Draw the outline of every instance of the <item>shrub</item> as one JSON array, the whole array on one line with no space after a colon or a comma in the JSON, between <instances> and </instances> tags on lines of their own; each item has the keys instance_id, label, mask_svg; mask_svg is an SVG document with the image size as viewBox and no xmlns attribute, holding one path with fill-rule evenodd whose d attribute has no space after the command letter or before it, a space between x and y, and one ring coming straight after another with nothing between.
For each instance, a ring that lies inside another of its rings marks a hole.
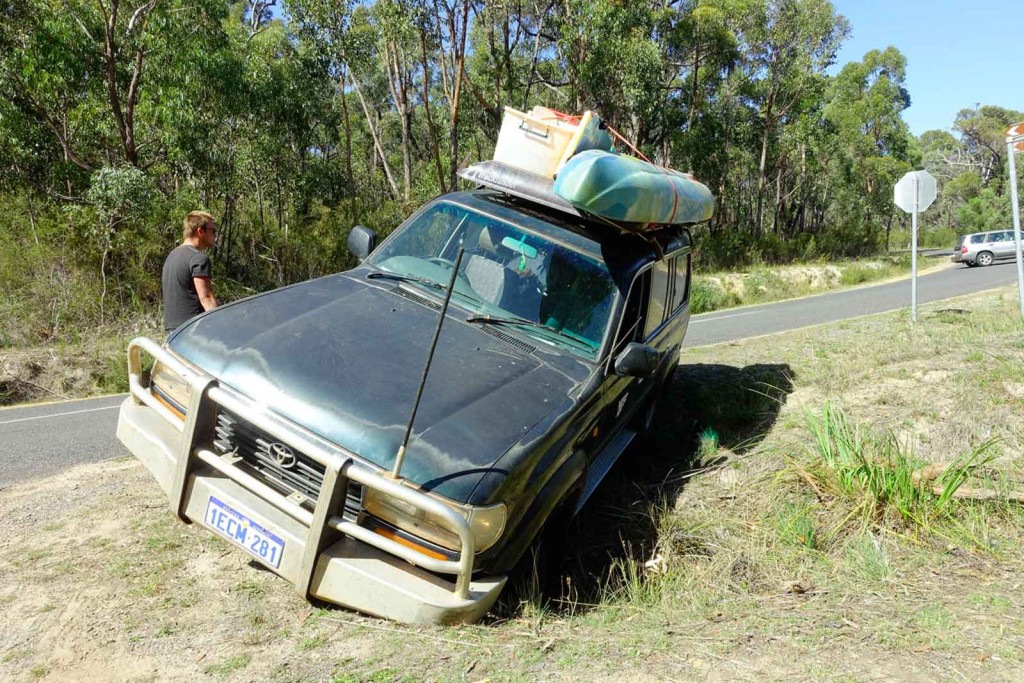
<instances>
[{"instance_id":1,"label":"shrub","mask_svg":"<svg viewBox=\"0 0 1024 683\"><path fill-rule=\"evenodd\" d=\"M690 300L691 314L697 314L737 305L741 302L734 293L726 291L712 283L700 278L695 278L691 284Z\"/></svg>"},{"instance_id":2,"label":"shrub","mask_svg":"<svg viewBox=\"0 0 1024 683\"><path fill-rule=\"evenodd\" d=\"M943 488L938 496L932 491L929 480L921 475L926 464L915 458L910 448L890 431L875 432L850 424L841 409L827 404L821 413L809 413L806 418L812 441L807 453L809 460L807 468L794 464L794 470L819 492L829 494L854 505L846 520L860 516L874 521L925 526L931 520L948 514L948 503L973 469L990 461L994 456L987 453L994 442L988 441L960 456L947 466L937 482Z\"/></svg>"}]
</instances>

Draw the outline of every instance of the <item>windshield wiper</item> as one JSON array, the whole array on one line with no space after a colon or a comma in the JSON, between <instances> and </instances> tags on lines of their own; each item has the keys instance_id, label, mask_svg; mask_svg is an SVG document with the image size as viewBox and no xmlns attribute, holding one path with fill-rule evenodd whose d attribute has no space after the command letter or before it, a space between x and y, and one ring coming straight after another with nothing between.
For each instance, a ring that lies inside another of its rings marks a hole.
<instances>
[{"instance_id":1,"label":"windshield wiper","mask_svg":"<svg viewBox=\"0 0 1024 683\"><path fill-rule=\"evenodd\" d=\"M381 271L376 272L372 272L367 275L367 279L387 279L408 282L412 282L433 288L438 290L445 291L447 287L437 282L424 278Z\"/></svg>"},{"instance_id":2,"label":"windshield wiper","mask_svg":"<svg viewBox=\"0 0 1024 683\"><path fill-rule=\"evenodd\" d=\"M497 317L485 315L483 316L473 316L466 319L465 322L470 323L481 323L501 325L509 325L536 328L550 332L573 342L577 345L592 349L594 347L579 338L553 326L522 318L512 317Z\"/></svg>"}]
</instances>

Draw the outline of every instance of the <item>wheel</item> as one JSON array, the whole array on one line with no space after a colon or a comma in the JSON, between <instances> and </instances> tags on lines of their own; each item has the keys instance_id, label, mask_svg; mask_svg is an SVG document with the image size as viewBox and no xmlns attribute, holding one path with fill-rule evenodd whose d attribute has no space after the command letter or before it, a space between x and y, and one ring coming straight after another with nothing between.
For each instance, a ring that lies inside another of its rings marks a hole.
<instances>
[{"instance_id":1,"label":"wheel","mask_svg":"<svg viewBox=\"0 0 1024 683\"><path fill-rule=\"evenodd\" d=\"M507 597L509 604L518 609L522 602L529 602L539 605L549 605L551 601L563 597L565 556L566 547L579 532L575 527L575 504L578 494L578 489L569 494L558 504L509 574L508 584L503 592Z\"/></svg>"},{"instance_id":2,"label":"wheel","mask_svg":"<svg viewBox=\"0 0 1024 683\"><path fill-rule=\"evenodd\" d=\"M992 264L994 260L994 258L991 252L983 251L978 254L976 258L976 264L980 266L988 266Z\"/></svg>"}]
</instances>

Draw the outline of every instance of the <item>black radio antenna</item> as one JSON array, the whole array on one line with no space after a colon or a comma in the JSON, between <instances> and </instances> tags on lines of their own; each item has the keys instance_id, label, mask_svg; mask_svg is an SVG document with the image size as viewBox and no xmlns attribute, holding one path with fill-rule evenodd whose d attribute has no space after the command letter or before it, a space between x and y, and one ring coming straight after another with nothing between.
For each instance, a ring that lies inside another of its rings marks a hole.
<instances>
[{"instance_id":1,"label":"black radio antenna","mask_svg":"<svg viewBox=\"0 0 1024 683\"><path fill-rule=\"evenodd\" d=\"M448 286L433 339L420 382L410 418L405 431L402 443L398 449L391 476L394 480L400 478L400 472L403 462L426 381L452 294L456 281L459 269L464 253L464 248L460 246L454 265L451 278Z\"/></svg>"}]
</instances>

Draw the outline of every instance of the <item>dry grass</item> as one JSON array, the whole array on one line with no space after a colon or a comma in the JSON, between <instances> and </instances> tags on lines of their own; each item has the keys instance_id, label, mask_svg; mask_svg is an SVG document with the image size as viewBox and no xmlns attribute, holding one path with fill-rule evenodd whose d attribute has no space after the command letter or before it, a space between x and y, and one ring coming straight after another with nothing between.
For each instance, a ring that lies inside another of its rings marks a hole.
<instances>
[{"instance_id":1,"label":"dry grass","mask_svg":"<svg viewBox=\"0 0 1024 683\"><path fill-rule=\"evenodd\" d=\"M1024 333L1010 289L922 308L921 322L913 327L904 314L892 314L734 344L685 351L660 416L664 428L649 449L633 449L583 513L567 544L563 597L545 605L527 592L507 595L497 615L478 625L458 628L405 627L303 602L283 583L207 533L176 523L144 468L130 461L94 465L0 492L0 677L5 680L343 681L728 680L1015 680L1024 662L1021 584L1024 579L1024 516L1017 504L948 500L941 515L862 514L863 487L836 488L815 449L806 417L830 405L842 410L852 430L893 435L912 473L932 463L949 463L989 441L990 462L965 468L967 484L1002 490L1024 489Z\"/></svg>"},{"instance_id":2,"label":"dry grass","mask_svg":"<svg viewBox=\"0 0 1024 683\"><path fill-rule=\"evenodd\" d=\"M714 272L695 276L691 307L695 314L741 305L764 303L813 294L835 289L890 279L909 273L911 265L908 257L900 256L849 261L780 266L756 266L742 272ZM929 269L949 266L944 260L941 264L922 262L921 269Z\"/></svg>"}]
</instances>

